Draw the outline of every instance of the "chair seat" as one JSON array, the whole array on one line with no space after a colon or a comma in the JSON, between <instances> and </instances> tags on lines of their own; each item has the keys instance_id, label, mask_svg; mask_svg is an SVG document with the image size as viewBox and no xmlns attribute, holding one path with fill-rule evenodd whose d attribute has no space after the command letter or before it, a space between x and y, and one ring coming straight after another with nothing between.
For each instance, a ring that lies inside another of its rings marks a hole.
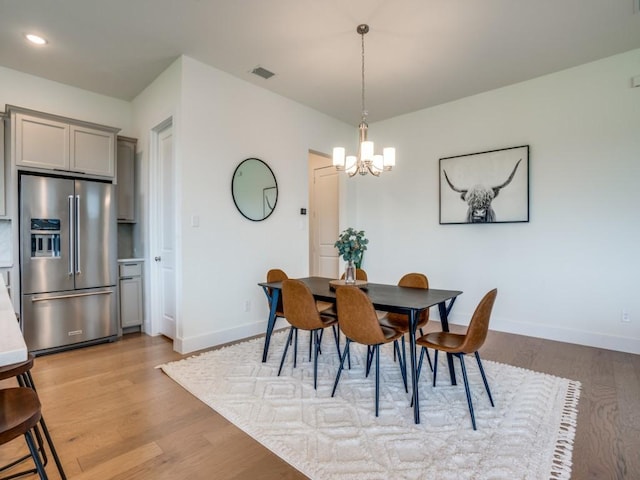
<instances>
[{"instance_id":1,"label":"chair seat","mask_svg":"<svg viewBox=\"0 0 640 480\"><path fill-rule=\"evenodd\" d=\"M29 388L18 387L16 388L9 388L0 390L0 444L6 443L26 433L37 424L41 416L41 406L36 392Z\"/></svg>"},{"instance_id":2,"label":"chair seat","mask_svg":"<svg viewBox=\"0 0 640 480\"><path fill-rule=\"evenodd\" d=\"M393 341L403 336L404 332L382 325L381 324L381 328L384 335L385 339L389 342Z\"/></svg>"},{"instance_id":3,"label":"chair seat","mask_svg":"<svg viewBox=\"0 0 640 480\"><path fill-rule=\"evenodd\" d=\"M416 345L439 350L449 353L458 353L462 352L461 347L465 339L465 335L448 332L443 332L435 332L429 333L421 337L416 340ZM469 354L473 352L465 352Z\"/></svg>"},{"instance_id":4,"label":"chair seat","mask_svg":"<svg viewBox=\"0 0 640 480\"><path fill-rule=\"evenodd\" d=\"M28 357L26 361L16 363L0 367L0 380L16 377L25 373L33 367L34 359L35 358L33 354L28 354Z\"/></svg>"},{"instance_id":5,"label":"chair seat","mask_svg":"<svg viewBox=\"0 0 640 480\"><path fill-rule=\"evenodd\" d=\"M326 302L318 300L317 302L316 300L316 305L318 310L322 315L326 315L336 317L337 315L337 311L334 304L330 302Z\"/></svg>"},{"instance_id":6,"label":"chair seat","mask_svg":"<svg viewBox=\"0 0 640 480\"><path fill-rule=\"evenodd\" d=\"M387 327L392 328L396 330L400 330L406 333L409 329L409 320L406 316L402 315L394 314L386 314L378 316L380 324ZM416 328L422 328L427 325L428 321L428 317L426 320L422 320L418 321Z\"/></svg>"},{"instance_id":7,"label":"chair seat","mask_svg":"<svg viewBox=\"0 0 640 480\"><path fill-rule=\"evenodd\" d=\"M320 318L321 323L322 321L323 327L321 328L324 328L332 326L338 323L338 320L336 316L325 315L324 313L321 313Z\"/></svg>"}]
</instances>

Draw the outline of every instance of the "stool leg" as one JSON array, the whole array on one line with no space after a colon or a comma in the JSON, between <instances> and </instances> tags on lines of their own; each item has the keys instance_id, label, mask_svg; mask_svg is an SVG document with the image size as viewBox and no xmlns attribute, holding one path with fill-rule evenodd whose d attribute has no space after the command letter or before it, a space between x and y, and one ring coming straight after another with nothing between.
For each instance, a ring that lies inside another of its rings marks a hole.
<instances>
[{"instance_id":1,"label":"stool leg","mask_svg":"<svg viewBox=\"0 0 640 480\"><path fill-rule=\"evenodd\" d=\"M31 434L28 430L25 434L25 438L35 464L37 472L41 480L48 480L45 470L40 461L39 456Z\"/></svg>"},{"instance_id":2,"label":"stool leg","mask_svg":"<svg viewBox=\"0 0 640 480\"><path fill-rule=\"evenodd\" d=\"M44 420L44 417L41 417L40 422L46 439L55 462L59 472L62 480L67 480L66 476L64 471L60 460L55 448L47 427Z\"/></svg>"},{"instance_id":3,"label":"stool leg","mask_svg":"<svg viewBox=\"0 0 640 480\"><path fill-rule=\"evenodd\" d=\"M60 460L44 420L44 416L41 416L40 423L51 452L62 480L67 480L66 475L64 471ZM30 388L37 392L33 378L30 371L26 371L23 375L18 376L18 382L22 384L21 386L25 386ZM44 465L48 464L45 452L39 438L39 433L36 427L36 433L41 447Z\"/></svg>"}]
</instances>

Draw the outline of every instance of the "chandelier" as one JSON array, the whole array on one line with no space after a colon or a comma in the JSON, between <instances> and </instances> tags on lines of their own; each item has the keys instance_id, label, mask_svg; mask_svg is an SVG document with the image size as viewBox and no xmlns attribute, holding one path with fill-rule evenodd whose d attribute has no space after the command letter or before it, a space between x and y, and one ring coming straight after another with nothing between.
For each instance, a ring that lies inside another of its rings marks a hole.
<instances>
[{"instance_id":1,"label":"chandelier","mask_svg":"<svg viewBox=\"0 0 640 480\"><path fill-rule=\"evenodd\" d=\"M351 178L357 173L364 175L370 173L375 176L379 176L381 172L391 170L395 164L395 148L389 147L383 149L383 154L374 154L374 143L368 140L368 125L366 120L368 113L365 107L365 66L364 35L369 32L369 26L365 24L360 24L357 28L357 33L361 35L362 55L362 68L361 72L362 82L361 100L362 108L362 118L358 128L359 130L359 146L357 155L345 155L345 147L335 147L333 150L333 164L338 171L345 171Z\"/></svg>"}]
</instances>

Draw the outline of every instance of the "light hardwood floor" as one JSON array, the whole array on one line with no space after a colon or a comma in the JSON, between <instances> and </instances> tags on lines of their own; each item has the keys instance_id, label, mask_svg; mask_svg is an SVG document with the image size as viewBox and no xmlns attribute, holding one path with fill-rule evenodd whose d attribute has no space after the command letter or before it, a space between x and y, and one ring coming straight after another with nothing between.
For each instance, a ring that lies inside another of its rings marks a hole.
<instances>
[{"instance_id":1,"label":"light hardwood floor","mask_svg":"<svg viewBox=\"0 0 640 480\"><path fill-rule=\"evenodd\" d=\"M43 412L69 479L207 479L300 479L305 477L187 392L154 367L183 357L173 351L169 339L130 333L120 341L36 358L33 374L43 406ZM640 479L640 356L491 331L481 353L484 358L576 380L582 382L577 431L573 451L573 479ZM0 447L0 465L23 449L22 440ZM53 462L46 468L53 480L59 478Z\"/></svg>"}]
</instances>

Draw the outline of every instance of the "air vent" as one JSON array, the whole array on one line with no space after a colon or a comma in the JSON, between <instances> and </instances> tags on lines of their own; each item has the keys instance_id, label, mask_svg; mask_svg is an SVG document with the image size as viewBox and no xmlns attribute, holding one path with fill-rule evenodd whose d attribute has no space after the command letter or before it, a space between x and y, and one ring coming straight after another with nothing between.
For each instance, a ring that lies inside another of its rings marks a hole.
<instances>
[{"instance_id":1,"label":"air vent","mask_svg":"<svg viewBox=\"0 0 640 480\"><path fill-rule=\"evenodd\" d=\"M266 69L259 66L257 66L250 72L265 79L268 79L275 75L274 73Z\"/></svg>"}]
</instances>

